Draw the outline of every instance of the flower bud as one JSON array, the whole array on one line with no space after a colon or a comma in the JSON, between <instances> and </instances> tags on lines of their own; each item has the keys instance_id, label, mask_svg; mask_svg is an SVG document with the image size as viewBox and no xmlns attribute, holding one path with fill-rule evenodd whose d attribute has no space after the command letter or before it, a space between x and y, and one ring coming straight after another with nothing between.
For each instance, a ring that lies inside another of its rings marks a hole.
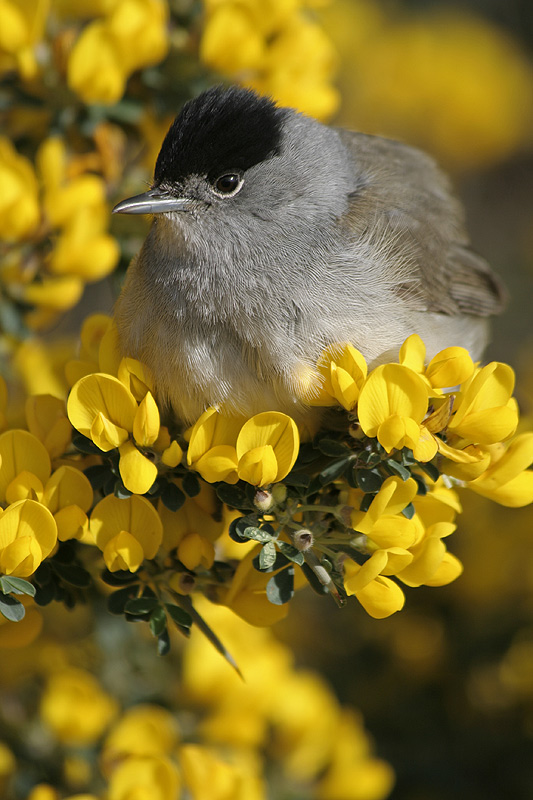
<instances>
[{"instance_id":1,"label":"flower bud","mask_svg":"<svg viewBox=\"0 0 533 800\"><path fill-rule=\"evenodd\" d=\"M274 506L275 502L273 496L271 492L263 489L257 489L254 496L254 505L259 511L263 512L267 512Z\"/></svg>"},{"instance_id":2,"label":"flower bud","mask_svg":"<svg viewBox=\"0 0 533 800\"><path fill-rule=\"evenodd\" d=\"M281 483L276 483L271 489L272 496L275 504L278 505L282 504L285 502L287 495L287 489L285 485Z\"/></svg>"},{"instance_id":3,"label":"flower bud","mask_svg":"<svg viewBox=\"0 0 533 800\"><path fill-rule=\"evenodd\" d=\"M293 534L293 544L300 552L304 552L308 550L313 546L314 540L313 534L310 530L306 529L301 529Z\"/></svg>"}]
</instances>

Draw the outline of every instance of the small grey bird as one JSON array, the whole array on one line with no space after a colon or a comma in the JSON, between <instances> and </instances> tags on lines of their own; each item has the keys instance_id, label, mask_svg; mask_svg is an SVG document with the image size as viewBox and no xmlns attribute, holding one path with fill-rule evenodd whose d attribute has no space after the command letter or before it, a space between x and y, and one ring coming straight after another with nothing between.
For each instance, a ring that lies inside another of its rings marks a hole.
<instances>
[{"instance_id":1,"label":"small grey bird","mask_svg":"<svg viewBox=\"0 0 533 800\"><path fill-rule=\"evenodd\" d=\"M427 344L428 358L448 345L464 345L477 360L487 341L487 317L502 310L503 288L487 263L470 249L460 205L450 194L448 182L429 156L396 141L329 127L246 89L214 87L187 103L168 130L157 160L153 188L116 205L114 212L155 215L139 255L132 260L115 314L123 353L144 361L153 371L158 396L185 424L193 421L210 405L249 415L266 410L281 410L302 422L313 417L306 402L313 396L315 362L326 345L348 341L360 350L371 366L397 358L398 349L407 336L417 332Z\"/></svg>"}]
</instances>

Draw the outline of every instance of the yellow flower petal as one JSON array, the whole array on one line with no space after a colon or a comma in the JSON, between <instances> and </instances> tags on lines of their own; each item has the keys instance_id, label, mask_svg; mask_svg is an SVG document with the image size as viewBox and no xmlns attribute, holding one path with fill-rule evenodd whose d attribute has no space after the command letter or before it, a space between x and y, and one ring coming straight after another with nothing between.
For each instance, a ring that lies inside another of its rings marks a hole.
<instances>
[{"instance_id":1,"label":"yellow flower petal","mask_svg":"<svg viewBox=\"0 0 533 800\"><path fill-rule=\"evenodd\" d=\"M425 585L432 586L443 586L448 584L457 579L463 573L463 565L453 554L446 552L439 566L430 579L425 580Z\"/></svg>"},{"instance_id":2,"label":"yellow flower petal","mask_svg":"<svg viewBox=\"0 0 533 800\"><path fill-rule=\"evenodd\" d=\"M438 444L437 440L427 428L423 424L420 428L420 435L418 440L413 447L413 455L415 459L421 462L428 462L432 460L436 454L438 449Z\"/></svg>"},{"instance_id":3,"label":"yellow flower petal","mask_svg":"<svg viewBox=\"0 0 533 800\"><path fill-rule=\"evenodd\" d=\"M160 419L159 410L151 392L147 391L140 403L133 422L133 433L136 443L142 446L148 446L153 444L158 437L160 426Z\"/></svg>"},{"instance_id":4,"label":"yellow flower petal","mask_svg":"<svg viewBox=\"0 0 533 800\"><path fill-rule=\"evenodd\" d=\"M239 417L226 417L213 408L208 408L200 417L192 428L189 440L189 445L187 453L187 462L189 466L194 465L207 451L220 445L235 446L236 440L243 423L243 419Z\"/></svg>"},{"instance_id":5,"label":"yellow flower petal","mask_svg":"<svg viewBox=\"0 0 533 800\"><path fill-rule=\"evenodd\" d=\"M424 343L418 334L413 334L405 340L400 349L399 354L399 361L401 365L409 368L418 374L424 373L424 368L426 353L426 348Z\"/></svg>"},{"instance_id":6,"label":"yellow flower petal","mask_svg":"<svg viewBox=\"0 0 533 800\"><path fill-rule=\"evenodd\" d=\"M131 441L127 441L119 446L120 457L119 462L119 471L124 485L127 489L135 494L141 495L146 493L151 487L157 477L157 467L154 462L141 453Z\"/></svg>"},{"instance_id":7,"label":"yellow flower petal","mask_svg":"<svg viewBox=\"0 0 533 800\"><path fill-rule=\"evenodd\" d=\"M420 437L421 429L420 425L411 418L393 414L384 420L379 426L376 434L379 442L388 453L395 449L400 449L407 447L414 450Z\"/></svg>"},{"instance_id":8,"label":"yellow flower petal","mask_svg":"<svg viewBox=\"0 0 533 800\"><path fill-rule=\"evenodd\" d=\"M103 555L105 563L109 571L113 572L119 570L128 570L134 572L139 568L144 559L144 552L142 547L136 538L126 531L120 531L117 535L110 539L106 544L103 550Z\"/></svg>"},{"instance_id":9,"label":"yellow flower petal","mask_svg":"<svg viewBox=\"0 0 533 800\"><path fill-rule=\"evenodd\" d=\"M193 570L201 565L208 569L212 566L215 556L214 546L209 540L197 533L190 533L180 541L177 552L179 560L184 564L187 569Z\"/></svg>"},{"instance_id":10,"label":"yellow flower petal","mask_svg":"<svg viewBox=\"0 0 533 800\"><path fill-rule=\"evenodd\" d=\"M33 573L43 559L49 555L57 543L57 529L56 524L50 511L38 502L31 500L22 500L11 505L0 515L0 571L25 577ZM6 553L5 562L3 552L18 539L25 539L24 543Z\"/></svg>"},{"instance_id":11,"label":"yellow flower petal","mask_svg":"<svg viewBox=\"0 0 533 800\"><path fill-rule=\"evenodd\" d=\"M70 445L72 428L66 414L65 401L51 395L35 395L27 398L25 405L26 418L30 432L38 438L45 446L52 459L62 455Z\"/></svg>"},{"instance_id":12,"label":"yellow flower petal","mask_svg":"<svg viewBox=\"0 0 533 800\"><path fill-rule=\"evenodd\" d=\"M344 585L348 595L354 595L370 583L381 573L382 569L386 566L388 558L385 550L381 549L373 553L371 557L362 565L359 565L354 562L347 560L344 566Z\"/></svg>"},{"instance_id":13,"label":"yellow flower petal","mask_svg":"<svg viewBox=\"0 0 533 800\"><path fill-rule=\"evenodd\" d=\"M5 497L7 503L11 504L21 500L28 499L42 501L43 495L43 486L40 480L32 473L25 470L16 476L6 488Z\"/></svg>"},{"instance_id":14,"label":"yellow flower petal","mask_svg":"<svg viewBox=\"0 0 533 800\"><path fill-rule=\"evenodd\" d=\"M98 412L94 418L90 430L90 437L96 446L105 452L118 447L128 439L128 431L124 428L111 422L102 412Z\"/></svg>"},{"instance_id":15,"label":"yellow flower petal","mask_svg":"<svg viewBox=\"0 0 533 800\"><path fill-rule=\"evenodd\" d=\"M405 597L400 587L388 577L379 576L362 589L354 592L357 599L370 616L377 619L385 618L402 609L405 602Z\"/></svg>"},{"instance_id":16,"label":"yellow flower petal","mask_svg":"<svg viewBox=\"0 0 533 800\"><path fill-rule=\"evenodd\" d=\"M168 447L164 449L161 455L161 459L162 463L169 467L173 468L180 464L183 456L183 450L175 439Z\"/></svg>"},{"instance_id":17,"label":"yellow flower petal","mask_svg":"<svg viewBox=\"0 0 533 800\"><path fill-rule=\"evenodd\" d=\"M268 445L273 449L277 463L277 473L272 482L280 481L290 472L297 458L299 447L299 436L296 424L292 418L279 412L264 412L253 417L243 425L237 438L236 447L237 456L240 462L245 453L256 448Z\"/></svg>"},{"instance_id":18,"label":"yellow flower petal","mask_svg":"<svg viewBox=\"0 0 533 800\"><path fill-rule=\"evenodd\" d=\"M120 380L104 373L93 373L79 380L72 389L67 402L67 412L72 425L84 435L91 439L91 430L97 417L101 419L102 428L106 428L102 420L108 421L115 426L128 432L132 432L135 415L137 411L137 401Z\"/></svg>"},{"instance_id":19,"label":"yellow flower petal","mask_svg":"<svg viewBox=\"0 0 533 800\"><path fill-rule=\"evenodd\" d=\"M50 457L44 445L32 434L23 430L9 430L0 435L0 503L5 500L7 486L23 471L32 472L43 485L49 477L51 466Z\"/></svg>"},{"instance_id":20,"label":"yellow flower petal","mask_svg":"<svg viewBox=\"0 0 533 800\"><path fill-rule=\"evenodd\" d=\"M426 370L426 376L434 387L441 388L445 388L457 386L469 379L473 375L474 369L474 364L467 350L461 347L449 347L439 352L430 362Z\"/></svg>"},{"instance_id":21,"label":"yellow flower petal","mask_svg":"<svg viewBox=\"0 0 533 800\"><path fill-rule=\"evenodd\" d=\"M118 378L128 389L132 393L136 400L140 402L148 392L153 392L154 388L154 383L153 376L148 367L141 362L135 359L126 357L121 359L118 368Z\"/></svg>"},{"instance_id":22,"label":"yellow flower petal","mask_svg":"<svg viewBox=\"0 0 533 800\"><path fill-rule=\"evenodd\" d=\"M264 486L272 483L277 480L278 470L278 465L274 450L270 445L265 445L251 449L244 453L239 460L238 467L238 477L254 486Z\"/></svg>"},{"instance_id":23,"label":"yellow flower petal","mask_svg":"<svg viewBox=\"0 0 533 800\"><path fill-rule=\"evenodd\" d=\"M66 541L70 539L82 539L88 530L88 518L86 513L77 505L70 505L62 508L53 515L57 526L58 538L61 541Z\"/></svg>"},{"instance_id":24,"label":"yellow flower petal","mask_svg":"<svg viewBox=\"0 0 533 800\"><path fill-rule=\"evenodd\" d=\"M219 481L224 481L228 483L233 484L237 482L239 478L237 471L238 462L236 452L234 447L226 445L219 445L210 449L195 462L193 466L207 482L212 483Z\"/></svg>"},{"instance_id":25,"label":"yellow flower petal","mask_svg":"<svg viewBox=\"0 0 533 800\"><path fill-rule=\"evenodd\" d=\"M405 507L411 503L417 494L418 486L415 480L411 478L404 482L398 477L392 476L385 480L366 513L354 512L352 516L352 525L358 531L369 534L379 517L384 514L392 515L400 513Z\"/></svg>"},{"instance_id":26,"label":"yellow flower petal","mask_svg":"<svg viewBox=\"0 0 533 800\"><path fill-rule=\"evenodd\" d=\"M145 558L151 559L156 555L162 540L162 525L161 520L156 510L150 502L143 497L134 495L126 499L120 499L112 495L108 495L95 506L90 518L90 531L93 536L98 547L103 550L107 542L122 531L130 532L142 546Z\"/></svg>"},{"instance_id":27,"label":"yellow flower petal","mask_svg":"<svg viewBox=\"0 0 533 800\"><path fill-rule=\"evenodd\" d=\"M361 426L365 434L372 437L376 436L379 428L389 417L396 415L410 419L417 423L421 422L427 410L428 396L426 386L420 377L410 369L397 364L387 364L378 367L370 373L361 391L358 404L358 415Z\"/></svg>"},{"instance_id":28,"label":"yellow flower petal","mask_svg":"<svg viewBox=\"0 0 533 800\"><path fill-rule=\"evenodd\" d=\"M408 548L413 544L416 538L416 530L413 521L402 516L387 514L378 518L368 535L371 540L380 548L388 548L395 547Z\"/></svg>"},{"instance_id":29,"label":"yellow flower petal","mask_svg":"<svg viewBox=\"0 0 533 800\"><path fill-rule=\"evenodd\" d=\"M63 465L57 469L46 483L44 490L43 502L54 515L59 509L74 505L80 507L82 511L88 511L93 501L93 490L89 480L80 470L68 465Z\"/></svg>"}]
</instances>

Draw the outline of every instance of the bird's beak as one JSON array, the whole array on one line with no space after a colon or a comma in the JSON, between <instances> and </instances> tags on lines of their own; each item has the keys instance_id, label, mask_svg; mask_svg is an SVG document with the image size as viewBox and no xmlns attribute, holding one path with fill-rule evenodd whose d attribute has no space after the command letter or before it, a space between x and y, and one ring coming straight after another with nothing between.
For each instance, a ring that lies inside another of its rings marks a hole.
<instances>
[{"instance_id":1,"label":"bird's beak","mask_svg":"<svg viewBox=\"0 0 533 800\"><path fill-rule=\"evenodd\" d=\"M141 214L157 214L178 211L187 211L192 207L193 202L190 198L177 197L162 189L156 187L146 192L124 200L115 206L112 213Z\"/></svg>"}]
</instances>

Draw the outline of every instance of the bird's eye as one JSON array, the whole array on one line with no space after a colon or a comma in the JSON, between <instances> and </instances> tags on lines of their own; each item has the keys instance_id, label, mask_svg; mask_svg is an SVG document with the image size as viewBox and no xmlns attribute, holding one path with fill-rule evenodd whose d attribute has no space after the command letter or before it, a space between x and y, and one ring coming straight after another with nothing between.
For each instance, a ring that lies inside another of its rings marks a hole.
<instances>
[{"instance_id":1,"label":"bird's eye","mask_svg":"<svg viewBox=\"0 0 533 800\"><path fill-rule=\"evenodd\" d=\"M235 195L241 189L244 182L243 176L239 173L227 173L217 178L214 184L214 190L219 196L228 197Z\"/></svg>"}]
</instances>

